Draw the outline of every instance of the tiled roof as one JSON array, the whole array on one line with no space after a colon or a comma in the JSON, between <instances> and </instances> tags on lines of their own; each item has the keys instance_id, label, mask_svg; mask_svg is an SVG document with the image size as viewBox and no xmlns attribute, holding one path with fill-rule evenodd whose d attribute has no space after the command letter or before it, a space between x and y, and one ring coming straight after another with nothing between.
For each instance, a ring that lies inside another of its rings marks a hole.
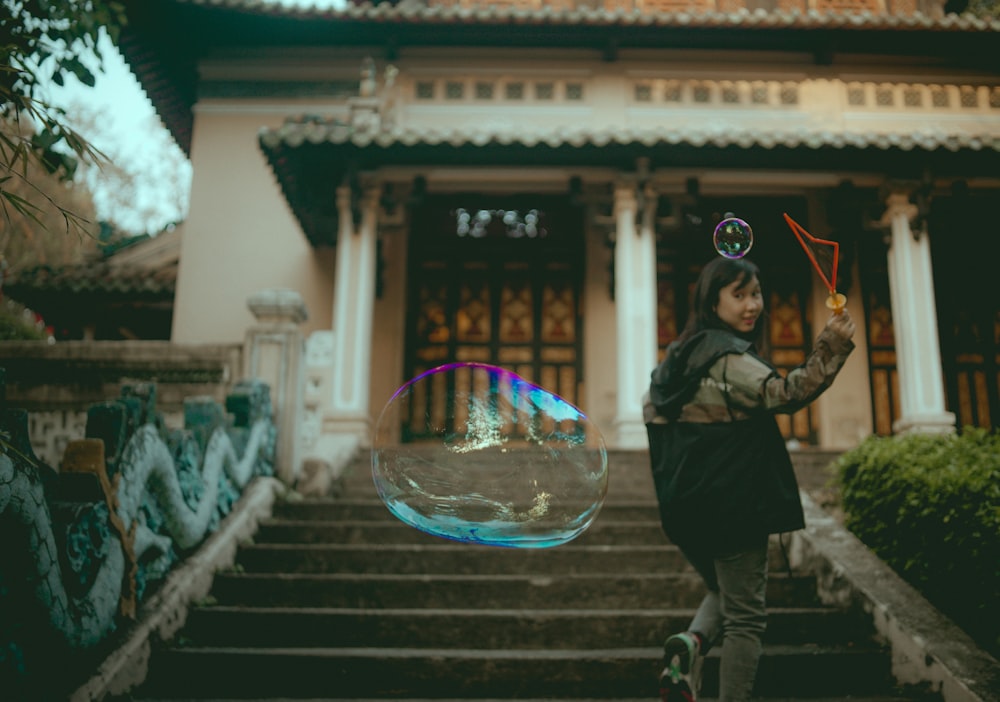
<instances>
[{"instance_id":1,"label":"tiled roof","mask_svg":"<svg viewBox=\"0 0 1000 702\"><path fill-rule=\"evenodd\" d=\"M175 264L154 270L140 267L113 266L103 262L98 263L64 266L39 266L21 271L4 280L3 291L18 300L40 292L81 295L118 296L143 299L156 298L173 298L177 271Z\"/></svg>"},{"instance_id":2,"label":"tiled roof","mask_svg":"<svg viewBox=\"0 0 1000 702\"><path fill-rule=\"evenodd\" d=\"M408 2L393 4L388 2L352 4L336 9L309 4L289 6L263 0L174 0L182 4L224 8L257 14L314 19L404 23L426 23L431 22L465 24L495 22L570 25L690 27L718 28L729 27L775 29L908 29L954 31L985 31L1000 32L1000 20L977 16L970 13L945 15L939 18L916 12L909 15L863 12L755 10L686 12L644 12L639 10L581 6L563 9L544 5L537 10L485 4L466 7L456 4Z\"/></svg>"},{"instance_id":3,"label":"tiled roof","mask_svg":"<svg viewBox=\"0 0 1000 702\"><path fill-rule=\"evenodd\" d=\"M531 129L522 124L516 129L474 129L396 128L379 131L355 130L343 123L303 117L259 132L260 145L282 190L309 241L315 245L334 245L338 228L337 211L329 193L354 172L385 167L477 166L483 168L532 164L537 166L631 168L639 156L647 158L658 168L755 168L765 164L774 169L821 169L834 172L919 172L928 167L942 177L970 177L974 175L995 175L1000 149L1000 136L951 133L932 128L894 134L774 128L770 130L694 126L686 128L597 128Z\"/></svg>"},{"instance_id":4,"label":"tiled roof","mask_svg":"<svg viewBox=\"0 0 1000 702\"><path fill-rule=\"evenodd\" d=\"M606 8L639 5L641 0L548 0L529 3L537 9L511 7L520 0L492 3L487 0L411 0L351 3L341 8L293 6L262 0L123 0L129 17L120 39L121 52L180 148L189 154L194 120L192 111L198 95L198 62L214 50L246 46L280 48L299 46L340 46L385 52L388 57L402 47L450 47L477 46L599 50L611 59L619 50L669 48L713 50L717 47L739 50L812 53L820 63L845 55L897 55L951 62L976 55L976 66L987 71L997 65L996 44L1000 21L970 14L899 14L864 12L756 10L675 12Z\"/></svg>"},{"instance_id":5,"label":"tiled roof","mask_svg":"<svg viewBox=\"0 0 1000 702\"><path fill-rule=\"evenodd\" d=\"M792 130L753 130L698 128L563 128L556 130L533 130L521 122L510 130L410 128L396 128L375 132L354 130L346 124L305 119L300 121L288 121L278 128L261 130L259 137L264 149L280 146L297 147L306 144L351 144L357 147L387 147L397 144L407 146L425 145L476 146L519 144L525 146L575 147L635 144L650 147L661 145L732 146L744 148L785 146L795 148L844 147L913 150L1000 150L1000 136L948 133L931 128L921 131L893 134L855 133L802 129Z\"/></svg>"}]
</instances>

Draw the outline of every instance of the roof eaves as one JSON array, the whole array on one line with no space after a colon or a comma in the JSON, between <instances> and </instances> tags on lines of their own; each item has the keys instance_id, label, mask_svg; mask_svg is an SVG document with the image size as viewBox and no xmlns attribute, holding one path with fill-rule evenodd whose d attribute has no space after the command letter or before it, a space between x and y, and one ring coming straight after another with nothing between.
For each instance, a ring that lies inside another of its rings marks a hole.
<instances>
[{"instance_id":1,"label":"roof eaves","mask_svg":"<svg viewBox=\"0 0 1000 702\"><path fill-rule=\"evenodd\" d=\"M1000 32L1000 20L971 13L951 14L935 17L923 13L899 14L862 12L755 10L688 12L651 12L634 9L610 9L582 6L564 9L547 6L536 10L494 5L464 7L460 5L406 3L350 4L341 8L320 8L313 5L288 6L263 0L174 0L181 4L224 8L247 13L306 19L400 23L450 23L473 24L487 23L672 27L790 29L836 29L855 30L878 29Z\"/></svg>"},{"instance_id":2,"label":"roof eaves","mask_svg":"<svg viewBox=\"0 0 1000 702\"><path fill-rule=\"evenodd\" d=\"M846 147L887 149L962 150L1000 150L1000 136L964 133L951 133L935 130L888 134L818 130L750 130L699 128L622 128L535 130L520 128L507 130L479 130L420 128L398 128L374 132L354 129L341 122L290 121L277 128L263 129L259 134L260 143L266 149L280 146L297 147L307 144L351 144L360 148L371 146L386 147L397 145L409 146L426 145L473 146L522 144L529 147L542 144L553 147L604 146L610 144L639 144L646 146L687 144L693 146L705 145L771 148L778 145L796 148Z\"/></svg>"}]
</instances>

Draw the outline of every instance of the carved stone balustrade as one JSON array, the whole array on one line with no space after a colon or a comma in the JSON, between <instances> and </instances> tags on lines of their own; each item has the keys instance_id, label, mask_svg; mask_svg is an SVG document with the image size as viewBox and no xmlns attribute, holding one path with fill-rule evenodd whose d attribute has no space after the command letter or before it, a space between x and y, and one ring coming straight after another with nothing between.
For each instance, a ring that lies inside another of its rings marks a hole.
<instances>
[{"instance_id":1,"label":"carved stone balustrade","mask_svg":"<svg viewBox=\"0 0 1000 702\"><path fill-rule=\"evenodd\" d=\"M192 552L219 527L254 478L274 473L276 432L268 386L258 380L244 380L233 385L223 405L206 395L185 399L183 428L169 428L157 408L155 383L125 384L119 398L89 407L85 435L67 443L58 471L36 457L28 436L28 411L4 407L0 413L0 687L5 699L61 699L67 691L59 688L84 673L103 643L135 615L137 604L160 584L176 563ZM0 368L0 395L6 390Z\"/></svg>"}]
</instances>

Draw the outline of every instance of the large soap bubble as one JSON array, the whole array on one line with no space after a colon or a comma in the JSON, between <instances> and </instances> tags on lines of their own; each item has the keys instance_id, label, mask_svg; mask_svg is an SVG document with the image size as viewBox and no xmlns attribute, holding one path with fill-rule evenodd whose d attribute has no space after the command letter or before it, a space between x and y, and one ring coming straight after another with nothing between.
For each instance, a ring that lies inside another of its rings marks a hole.
<instances>
[{"instance_id":1,"label":"large soap bubble","mask_svg":"<svg viewBox=\"0 0 1000 702\"><path fill-rule=\"evenodd\" d=\"M716 251L724 257L732 259L743 258L753 246L754 238L752 229L746 221L735 217L727 217L720 222L714 230L713 241Z\"/></svg>"},{"instance_id":2,"label":"large soap bubble","mask_svg":"<svg viewBox=\"0 0 1000 702\"><path fill-rule=\"evenodd\" d=\"M606 496L608 472L606 444L599 430L581 411L568 402L509 371L491 365L460 363L433 368L403 385L385 405L375 429L372 454L373 479L381 499L396 517L419 530L456 541L509 547L538 548L555 546L568 542L584 531L596 517Z\"/></svg>"}]
</instances>

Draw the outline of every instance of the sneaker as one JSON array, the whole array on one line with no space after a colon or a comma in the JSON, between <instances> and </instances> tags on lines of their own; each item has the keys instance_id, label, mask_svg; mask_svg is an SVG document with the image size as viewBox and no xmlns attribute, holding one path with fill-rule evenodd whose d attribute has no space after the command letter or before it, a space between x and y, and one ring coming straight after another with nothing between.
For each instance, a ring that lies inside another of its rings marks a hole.
<instances>
[{"instance_id":1,"label":"sneaker","mask_svg":"<svg viewBox=\"0 0 1000 702\"><path fill-rule=\"evenodd\" d=\"M661 702L696 702L699 684L701 656L699 654L700 645L697 636L689 633L674 634L667 638L664 645L664 668L660 675L659 681Z\"/></svg>"}]
</instances>

